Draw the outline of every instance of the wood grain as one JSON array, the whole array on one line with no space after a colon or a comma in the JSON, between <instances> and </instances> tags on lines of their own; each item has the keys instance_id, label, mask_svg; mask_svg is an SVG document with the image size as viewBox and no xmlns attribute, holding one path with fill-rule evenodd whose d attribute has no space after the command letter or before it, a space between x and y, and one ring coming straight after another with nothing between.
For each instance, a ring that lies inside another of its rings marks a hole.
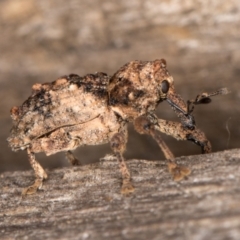
<instances>
[{"instance_id":1,"label":"wood grain","mask_svg":"<svg viewBox=\"0 0 240 240\"><path fill-rule=\"evenodd\" d=\"M1 239L219 239L240 239L240 149L210 154L182 157L177 159L179 163L189 166L192 170L190 177L179 183L172 181L167 170L166 161L129 160L127 163L130 169L136 190L132 195L125 197L120 194L120 186L121 180L117 162L113 160L102 160L98 163L84 166L64 168L47 171L49 178L44 184L43 190L34 195L21 198L21 190L34 180L33 171L1 173L0 224Z\"/></svg>"}]
</instances>

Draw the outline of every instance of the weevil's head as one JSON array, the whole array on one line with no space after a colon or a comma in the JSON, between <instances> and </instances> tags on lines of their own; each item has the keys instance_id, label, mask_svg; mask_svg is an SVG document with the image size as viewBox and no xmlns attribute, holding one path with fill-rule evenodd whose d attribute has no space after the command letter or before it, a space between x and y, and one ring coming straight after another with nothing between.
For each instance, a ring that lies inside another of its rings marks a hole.
<instances>
[{"instance_id":1,"label":"weevil's head","mask_svg":"<svg viewBox=\"0 0 240 240\"><path fill-rule=\"evenodd\" d=\"M180 95L175 92L174 83L173 77L171 76L166 68L166 61L163 59L160 60L155 60L154 63L154 75L155 81L159 81L158 82L159 102L166 100L170 105L174 111L181 120L183 127L190 129L194 129L195 127L195 121L185 102Z\"/></svg>"},{"instance_id":2,"label":"weevil's head","mask_svg":"<svg viewBox=\"0 0 240 240\"><path fill-rule=\"evenodd\" d=\"M186 105L180 95L176 94L174 88L174 82L172 77L166 68L166 61L163 59L158 59L154 61L133 61L126 64L117 71L111 78L108 86L109 100L109 104L114 111L124 119L134 119L142 115L155 110L159 102L166 100L181 119L183 126L189 128L194 128L195 124L194 119L189 113Z\"/></svg>"}]
</instances>

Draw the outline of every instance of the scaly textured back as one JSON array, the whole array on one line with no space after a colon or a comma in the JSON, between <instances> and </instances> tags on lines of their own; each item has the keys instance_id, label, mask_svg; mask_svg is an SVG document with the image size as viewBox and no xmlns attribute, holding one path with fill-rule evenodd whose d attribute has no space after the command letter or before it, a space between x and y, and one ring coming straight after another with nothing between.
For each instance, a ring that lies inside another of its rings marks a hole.
<instances>
[{"instance_id":1,"label":"scaly textured back","mask_svg":"<svg viewBox=\"0 0 240 240\"><path fill-rule=\"evenodd\" d=\"M31 96L19 107L13 107L11 110L11 116L13 120L13 126L10 137L8 139L10 145L13 150L23 149L33 140L49 133L61 127L74 125L86 122L98 116L106 106L106 102L108 97L106 89L109 82L109 76L104 73L97 73L95 74L89 74L83 77L73 74L61 78L51 83L38 84L34 84L32 88L33 91Z\"/></svg>"}]
</instances>

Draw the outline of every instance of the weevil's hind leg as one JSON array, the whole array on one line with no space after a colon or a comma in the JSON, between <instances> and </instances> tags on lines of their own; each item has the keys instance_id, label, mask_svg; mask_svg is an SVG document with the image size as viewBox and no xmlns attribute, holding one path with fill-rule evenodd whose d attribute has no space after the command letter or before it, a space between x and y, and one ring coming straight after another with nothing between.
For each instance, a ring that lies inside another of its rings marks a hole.
<instances>
[{"instance_id":1,"label":"weevil's hind leg","mask_svg":"<svg viewBox=\"0 0 240 240\"><path fill-rule=\"evenodd\" d=\"M34 184L26 188L22 191L22 194L23 196L26 195L34 194L36 191L42 187L43 181L45 179L47 179L47 175L46 173L39 163L36 161L34 152L31 151L31 148L27 148L27 152L29 160L30 163L35 173L36 178Z\"/></svg>"},{"instance_id":2,"label":"weevil's hind leg","mask_svg":"<svg viewBox=\"0 0 240 240\"><path fill-rule=\"evenodd\" d=\"M81 164L77 158L76 159L74 155L71 151L67 151L66 150L65 155L67 159L73 166L77 166L81 165Z\"/></svg>"},{"instance_id":3,"label":"weevil's hind leg","mask_svg":"<svg viewBox=\"0 0 240 240\"><path fill-rule=\"evenodd\" d=\"M123 155L124 150L125 150L127 139L127 129L124 127L121 131L113 135L113 136L110 140L110 145L118 160L122 177L122 184L121 193L125 195L134 192L134 188L131 182L131 178L130 173L125 162Z\"/></svg>"},{"instance_id":4,"label":"weevil's hind leg","mask_svg":"<svg viewBox=\"0 0 240 240\"><path fill-rule=\"evenodd\" d=\"M191 172L187 167L178 165L175 161L174 158L175 158L173 154L161 137L159 132L156 130L155 125L157 123L154 123L156 119L152 119L144 115L140 117L135 120L134 125L135 129L141 134L147 134L152 136L156 141L163 152L165 156L168 161L168 169L172 176L175 181L179 181L188 176Z\"/></svg>"}]
</instances>

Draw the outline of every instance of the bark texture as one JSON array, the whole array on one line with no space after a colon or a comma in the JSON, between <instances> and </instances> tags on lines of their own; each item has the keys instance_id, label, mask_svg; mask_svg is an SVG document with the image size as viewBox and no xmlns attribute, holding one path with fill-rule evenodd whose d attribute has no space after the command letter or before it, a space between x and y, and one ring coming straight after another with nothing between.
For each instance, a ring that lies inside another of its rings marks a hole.
<instances>
[{"instance_id":1,"label":"bark texture","mask_svg":"<svg viewBox=\"0 0 240 240\"><path fill-rule=\"evenodd\" d=\"M131 196L122 196L120 192L120 175L118 165L114 159L108 158L102 160L98 163L75 167L64 168L47 171L49 178L44 184L43 190L34 195L21 198L21 189L31 184L34 179L33 171L7 172L1 174L0 221L1 239L219 239L240 239L240 149L210 154L190 156L178 158L178 163L189 166L192 170L190 178L178 183L173 181L167 171L166 161L128 160L127 163L131 172L135 191Z\"/></svg>"}]
</instances>

